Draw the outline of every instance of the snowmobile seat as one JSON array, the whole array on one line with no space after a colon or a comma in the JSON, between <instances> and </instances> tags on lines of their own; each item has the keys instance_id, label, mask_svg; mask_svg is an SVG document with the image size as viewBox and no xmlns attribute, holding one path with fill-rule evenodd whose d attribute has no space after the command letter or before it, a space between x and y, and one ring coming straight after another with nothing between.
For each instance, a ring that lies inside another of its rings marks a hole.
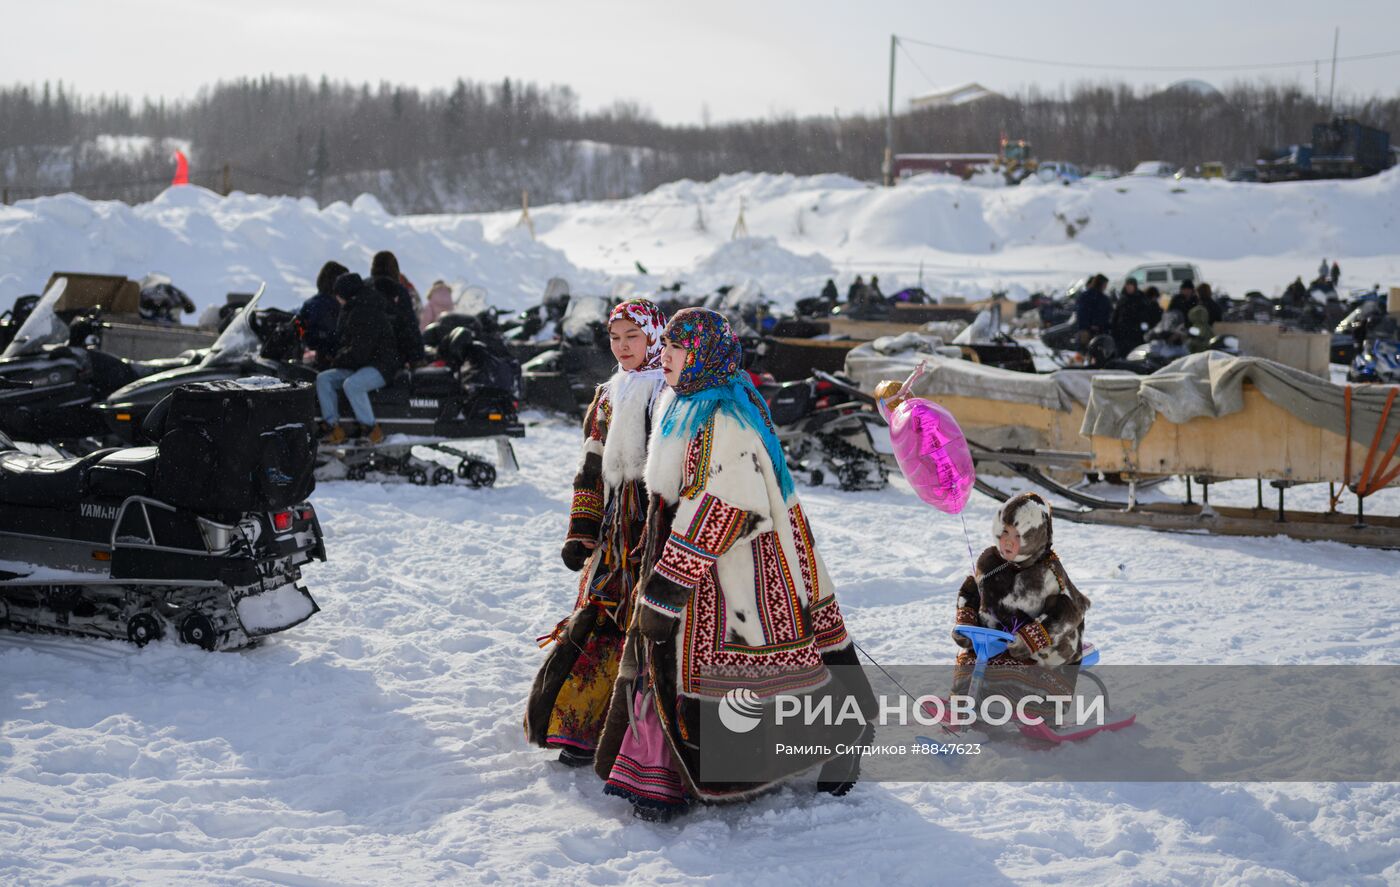
<instances>
[{"instance_id":1,"label":"snowmobile seat","mask_svg":"<svg viewBox=\"0 0 1400 887\"><path fill-rule=\"evenodd\" d=\"M410 390L414 396L438 396L454 394L460 392L461 388L460 382L452 370L446 367L424 367L413 370L410 381Z\"/></svg>"},{"instance_id":2,"label":"snowmobile seat","mask_svg":"<svg viewBox=\"0 0 1400 887\"><path fill-rule=\"evenodd\" d=\"M93 494L123 498L135 495L149 495L159 456L158 447L148 446L104 451L105 455L89 468L87 479L87 489Z\"/></svg>"},{"instance_id":3,"label":"snowmobile seat","mask_svg":"<svg viewBox=\"0 0 1400 887\"><path fill-rule=\"evenodd\" d=\"M81 458L64 458L34 455L15 451L0 453L0 502L15 505L51 507L77 501L84 491L86 478L94 464L112 450L101 450Z\"/></svg>"}]
</instances>

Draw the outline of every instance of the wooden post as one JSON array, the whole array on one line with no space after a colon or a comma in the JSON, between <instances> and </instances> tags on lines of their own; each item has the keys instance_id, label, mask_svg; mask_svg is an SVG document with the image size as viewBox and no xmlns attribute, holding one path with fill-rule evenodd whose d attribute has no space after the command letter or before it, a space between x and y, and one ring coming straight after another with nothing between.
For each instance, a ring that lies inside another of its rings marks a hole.
<instances>
[{"instance_id":1,"label":"wooden post","mask_svg":"<svg viewBox=\"0 0 1400 887\"><path fill-rule=\"evenodd\" d=\"M517 227L526 226L533 240L535 237L535 231L533 223L528 211L528 190L522 190L522 214L518 222Z\"/></svg>"},{"instance_id":2,"label":"wooden post","mask_svg":"<svg viewBox=\"0 0 1400 887\"><path fill-rule=\"evenodd\" d=\"M10 205L10 192L8 186L3 188L3 197L0 201L0 204L6 205L6 206Z\"/></svg>"},{"instance_id":3,"label":"wooden post","mask_svg":"<svg viewBox=\"0 0 1400 887\"><path fill-rule=\"evenodd\" d=\"M231 166L227 163L223 165L222 174L222 194L227 197L232 191L231 183Z\"/></svg>"}]
</instances>

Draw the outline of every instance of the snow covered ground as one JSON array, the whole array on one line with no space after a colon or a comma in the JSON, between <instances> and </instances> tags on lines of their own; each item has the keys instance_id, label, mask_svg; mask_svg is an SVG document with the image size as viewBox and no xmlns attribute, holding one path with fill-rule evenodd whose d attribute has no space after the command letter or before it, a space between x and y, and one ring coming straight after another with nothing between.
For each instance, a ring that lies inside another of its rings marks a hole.
<instances>
[{"instance_id":1,"label":"snow covered ground","mask_svg":"<svg viewBox=\"0 0 1400 887\"><path fill-rule=\"evenodd\" d=\"M984 189L946 177L921 177L887 190L842 176L730 175L706 183L676 182L630 199L533 207L534 240L515 211L477 215L392 216L370 196L318 208L312 200L235 194L226 199L197 187L171 189L150 203L134 207L64 195L0 206L0 306L21 293L37 292L55 269L117 273L139 278L151 270L169 274L201 307L268 281L267 305L291 306L311 293L320 263L332 258L362 270L375 250L392 249L421 291L437 278L483 286L494 304L511 310L537 303L550 276L564 276L577 292L646 294L679 280L694 294L751 279L781 306L818 292L829 276L844 289L856 275L878 274L884 293L921 282L932 294L980 297L1005 289L1015 298L1040 289L1059 289L1095 270L1114 277L1143 262L1175 259L1196 262L1209 282L1239 297L1252 288L1276 295L1297 275L1311 280L1323 256L1341 261L1343 288L1400 283L1400 168L1365 180L1262 185L1198 180L1124 179ZM747 238L733 238L742 211Z\"/></svg>"},{"instance_id":2,"label":"snow covered ground","mask_svg":"<svg viewBox=\"0 0 1400 887\"><path fill-rule=\"evenodd\" d=\"M535 645L573 602L573 577L559 561L578 431L562 421L533 423L518 449L522 470L486 490L327 482L313 494L328 536L329 561L307 571L323 613L252 651L212 655L164 641L141 651L120 643L0 634L0 882L22 884L345 885L403 883L714 883L1385 884L1400 880L1400 786L1392 784L861 784L844 800L791 787L742 807L702 809L670 825L641 824L588 773L562 769L550 753L524 746L521 703L542 655ZM1093 600L1088 634L1115 662L1394 663L1400 660L1400 619L1394 606L1397 554L1275 539L1213 538L1061 524L1055 546L1078 584ZM952 657L947 628L967 556L959 522L923 506L900 481L880 493L801 490L855 639L882 663L927 663ZM994 504L975 494L967 520L980 547ZM1105 735L1049 754L1110 754L1117 736ZM1246 484L1213 486L1212 501L1254 495ZM1389 491L1370 508L1394 514L1400 497ZM1298 506L1326 491L1293 490Z\"/></svg>"}]
</instances>

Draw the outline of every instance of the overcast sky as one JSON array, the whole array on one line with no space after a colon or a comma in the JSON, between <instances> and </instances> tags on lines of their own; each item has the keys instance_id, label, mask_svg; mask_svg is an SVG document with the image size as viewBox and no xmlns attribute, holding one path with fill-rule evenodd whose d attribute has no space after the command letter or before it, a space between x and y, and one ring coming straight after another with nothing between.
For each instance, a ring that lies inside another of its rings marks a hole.
<instances>
[{"instance_id":1,"label":"overcast sky","mask_svg":"<svg viewBox=\"0 0 1400 887\"><path fill-rule=\"evenodd\" d=\"M178 0L11 0L5 3L5 48L0 53L0 82L62 80L83 92L119 92L137 96L185 97L214 80L270 73L443 87L459 77L483 81L511 78L571 85L586 109L634 99L664 122L699 122L706 109L714 122L783 113L877 112L885 105L890 33L952 46L1018 56L1113 65L1212 65L1285 61L1330 57L1334 27L1341 26L1341 56L1400 49L1400 0L1273 0L1267 3L1221 0L957 3L908 0L689 0L685 2L622 0ZM1313 67L1248 74L1221 72L1177 73L1080 71L979 58L911 45L898 57L897 108L914 94L973 80L1002 91L1108 78L1161 86L1189 76L1217 84L1263 76L1313 89ZM1341 95L1400 92L1400 57L1340 64L1337 79ZM1320 83L1325 97L1330 72L1324 63Z\"/></svg>"}]
</instances>

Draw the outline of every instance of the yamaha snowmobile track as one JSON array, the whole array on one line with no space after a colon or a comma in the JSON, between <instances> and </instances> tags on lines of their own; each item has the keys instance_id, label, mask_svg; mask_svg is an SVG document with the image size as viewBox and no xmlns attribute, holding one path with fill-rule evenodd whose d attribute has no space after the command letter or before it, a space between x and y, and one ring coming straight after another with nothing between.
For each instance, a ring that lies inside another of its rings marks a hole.
<instances>
[{"instance_id":1,"label":"yamaha snowmobile track","mask_svg":"<svg viewBox=\"0 0 1400 887\"><path fill-rule=\"evenodd\" d=\"M460 479L475 488L493 486L497 478L497 468L476 454L451 446L448 442L427 441L376 445L353 443L322 448L322 456L344 466L344 478L353 481L369 480L375 474L401 478L417 486L451 485ZM503 468L510 470L519 469L509 439L496 438ZM456 460L455 465L449 465L414 454L416 448L444 455Z\"/></svg>"}]
</instances>

